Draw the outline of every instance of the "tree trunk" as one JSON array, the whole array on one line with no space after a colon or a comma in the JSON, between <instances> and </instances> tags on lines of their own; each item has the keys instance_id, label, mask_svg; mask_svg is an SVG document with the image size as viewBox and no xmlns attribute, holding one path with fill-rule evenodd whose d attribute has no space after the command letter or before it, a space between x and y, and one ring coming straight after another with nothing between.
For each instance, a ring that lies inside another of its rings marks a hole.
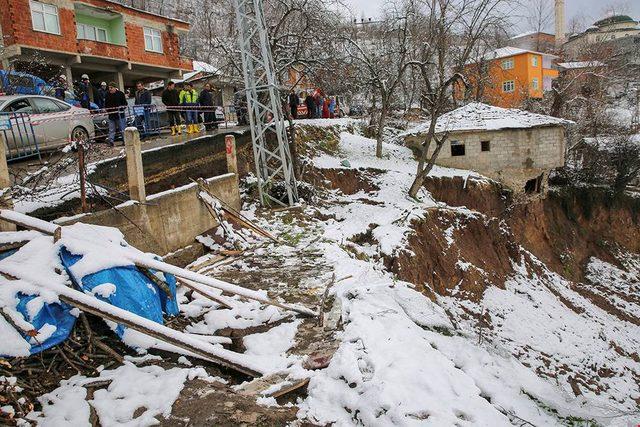
<instances>
[{"instance_id":1,"label":"tree trunk","mask_svg":"<svg viewBox=\"0 0 640 427\"><path fill-rule=\"evenodd\" d=\"M383 137L384 127L386 120L387 113L388 107L383 102L383 105L380 116L377 129L376 136L376 157L381 158L382 156L382 149Z\"/></svg>"},{"instance_id":2,"label":"tree trunk","mask_svg":"<svg viewBox=\"0 0 640 427\"><path fill-rule=\"evenodd\" d=\"M422 146L422 150L420 154L416 176L409 190L409 197L416 198L420 189L423 185L426 177L432 169L446 139L443 137L439 140L435 138L435 131L437 120L436 115L432 113L432 118L429 130ZM436 146L434 151L427 161L427 159L429 148L434 139L436 142Z\"/></svg>"}]
</instances>

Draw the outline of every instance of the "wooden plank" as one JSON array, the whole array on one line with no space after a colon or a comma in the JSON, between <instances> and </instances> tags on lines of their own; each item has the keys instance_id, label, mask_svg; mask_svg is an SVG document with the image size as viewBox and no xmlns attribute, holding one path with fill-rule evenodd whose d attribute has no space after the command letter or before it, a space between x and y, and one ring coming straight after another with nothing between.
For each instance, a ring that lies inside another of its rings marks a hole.
<instances>
[{"instance_id":1,"label":"wooden plank","mask_svg":"<svg viewBox=\"0 0 640 427\"><path fill-rule=\"evenodd\" d=\"M234 306L228 302L227 299L220 295L215 294L211 292L208 287L204 286L192 281L183 278L179 278L178 281L181 285L196 292L200 294L206 298L219 304L224 307L230 309Z\"/></svg>"},{"instance_id":2,"label":"wooden plank","mask_svg":"<svg viewBox=\"0 0 640 427\"><path fill-rule=\"evenodd\" d=\"M305 386L309 383L309 378L295 379L289 379L287 373L278 372L273 374L264 376L253 380L242 385L238 390L239 394L249 396L254 396L258 397L263 396L277 398ZM266 391L276 386L278 386L276 390L271 392Z\"/></svg>"},{"instance_id":3,"label":"wooden plank","mask_svg":"<svg viewBox=\"0 0 640 427\"><path fill-rule=\"evenodd\" d=\"M274 241L278 243L282 243L278 239L267 231L253 223L252 221L247 218L240 212L236 210L232 207L228 205L213 194L207 187L204 182L205 181L201 179L195 182L198 184L199 188L215 200L221 204L223 210L227 213L236 221L247 228L251 229L257 233Z\"/></svg>"},{"instance_id":4,"label":"wooden plank","mask_svg":"<svg viewBox=\"0 0 640 427\"><path fill-rule=\"evenodd\" d=\"M226 259L228 257L225 255L216 255L209 259L198 264L187 267L187 269L188 269L195 272L199 272L206 267L217 263L221 261Z\"/></svg>"}]
</instances>

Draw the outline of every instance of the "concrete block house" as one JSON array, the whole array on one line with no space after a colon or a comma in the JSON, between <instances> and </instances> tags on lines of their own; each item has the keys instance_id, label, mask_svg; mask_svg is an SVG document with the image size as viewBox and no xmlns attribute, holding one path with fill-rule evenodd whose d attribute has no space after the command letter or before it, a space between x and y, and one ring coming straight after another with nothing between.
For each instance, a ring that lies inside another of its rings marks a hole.
<instances>
[{"instance_id":1,"label":"concrete block house","mask_svg":"<svg viewBox=\"0 0 640 427\"><path fill-rule=\"evenodd\" d=\"M472 170L491 178L502 182L516 191L540 192L550 170L565 165L566 142L565 137L565 127L573 122L516 109L507 109L479 103L472 103L441 116L437 123L436 130L437 135L446 137L446 142L440 153L436 163L442 166ZM403 134L407 146L416 147L423 142L428 128L428 122L409 130ZM432 143L429 155L436 149Z\"/></svg>"},{"instance_id":2,"label":"concrete block house","mask_svg":"<svg viewBox=\"0 0 640 427\"><path fill-rule=\"evenodd\" d=\"M0 52L1 68L28 71L33 70L33 64L65 73L69 81L77 79L86 72L93 81L116 81L122 88L133 85L136 80L148 81L181 77L183 73L192 70L192 61L180 55L179 36L189 31L189 24L183 21L162 16L123 5L112 0L0 0L1 17L0 26L3 46ZM42 75L47 74L47 70L43 70Z\"/></svg>"}]
</instances>

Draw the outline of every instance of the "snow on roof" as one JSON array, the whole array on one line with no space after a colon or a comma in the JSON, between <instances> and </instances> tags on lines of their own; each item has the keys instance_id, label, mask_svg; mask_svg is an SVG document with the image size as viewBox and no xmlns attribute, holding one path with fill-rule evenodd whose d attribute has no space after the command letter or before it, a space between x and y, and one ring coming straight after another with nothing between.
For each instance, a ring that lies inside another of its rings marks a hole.
<instances>
[{"instance_id":1,"label":"snow on roof","mask_svg":"<svg viewBox=\"0 0 640 427\"><path fill-rule=\"evenodd\" d=\"M568 62L558 63L557 65L562 68L567 69L573 69L590 68L606 66L606 64L602 62L598 61L584 61L580 62Z\"/></svg>"},{"instance_id":2,"label":"snow on roof","mask_svg":"<svg viewBox=\"0 0 640 427\"><path fill-rule=\"evenodd\" d=\"M508 46L506 47L502 47L486 53L480 57L476 58L471 58L466 64L471 64L483 60L487 61L514 56L522 54L529 53L540 55L553 58L556 58L556 56L551 54L524 49L515 47Z\"/></svg>"},{"instance_id":3,"label":"snow on roof","mask_svg":"<svg viewBox=\"0 0 640 427\"><path fill-rule=\"evenodd\" d=\"M555 34L537 31L528 31L520 34L515 35L511 37L510 36L510 40L518 39L519 38L533 35L538 34L548 35L552 36Z\"/></svg>"},{"instance_id":4,"label":"snow on roof","mask_svg":"<svg viewBox=\"0 0 640 427\"><path fill-rule=\"evenodd\" d=\"M505 129L526 129L547 126L559 126L574 123L570 121L517 109L509 109L487 105L482 103L471 103L440 116L436 125L436 133L475 131L489 131ZM401 136L415 135L428 131L429 122L425 122L405 132Z\"/></svg>"},{"instance_id":5,"label":"snow on roof","mask_svg":"<svg viewBox=\"0 0 640 427\"><path fill-rule=\"evenodd\" d=\"M550 54L514 47L506 46L508 47L499 48L495 50L484 55L484 59L495 59L507 57L527 53L531 53L545 56L554 57L556 56Z\"/></svg>"},{"instance_id":6,"label":"snow on roof","mask_svg":"<svg viewBox=\"0 0 640 427\"><path fill-rule=\"evenodd\" d=\"M221 71L216 67L211 64L205 62L199 61L193 60L195 61L192 61L194 72L200 72L213 73L217 74Z\"/></svg>"}]
</instances>

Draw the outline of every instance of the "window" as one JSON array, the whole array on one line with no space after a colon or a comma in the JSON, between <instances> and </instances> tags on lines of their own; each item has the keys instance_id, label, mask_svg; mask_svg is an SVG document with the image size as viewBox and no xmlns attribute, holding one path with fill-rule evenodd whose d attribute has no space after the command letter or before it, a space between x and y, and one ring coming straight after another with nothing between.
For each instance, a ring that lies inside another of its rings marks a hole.
<instances>
[{"instance_id":1,"label":"window","mask_svg":"<svg viewBox=\"0 0 640 427\"><path fill-rule=\"evenodd\" d=\"M21 99L12 103L7 107L3 110L5 111L25 113L31 113L33 112L33 108L29 102L25 99Z\"/></svg>"},{"instance_id":2,"label":"window","mask_svg":"<svg viewBox=\"0 0 640 427\"><path fill-rule=\"evenodd\" d=\"M481 141L481 151L484 152L489 152L490 150L490 141Z\"/></svg>"},{"instance_id":3,"label":"window","mask_svg":"<svg viewBox=\"0 0 640 427\"><path fill-rule=\"evenodd\" d=\"M465 154L465 144L459 141L451 141L451 155L452 157L457 156L464 156Z\"/></svg>"},{"instance_id":4,"label":"window","mask_svg":"<svg viewBox=\"0 0 640 427\"><path fill-rule=\"evenodd\" d=\"M145 50L154 52L163 53L162 44L161 33L159 30L147 27L144 27L144 32Z\"/></svg>"},{"instance_id":5,"label":"window","mask_svg":"<svg viewBox=\"0 0 640 427\"><path fill-rule=\"evenodd\" d=\"M515 84L513 80L507 80L509 81L504 81L502 84L503 92L508 93L514 92L515 86Z\"/></svg>"},{"instance_id":6,"label":"window","mask_svg":"<svg viewBox=\"0 0 640 427\"><path fill-rule=\"evenodd\" d=\"M90 25L79 23L77 25L77 38L103 42L108 42L107 30L103 28L97 27Z\"/></svg>"},{"instance_id":7,"label":"window","mask_svg":"<svg viewBox=\"0 0 640 427\"><path fill-rule=\"evenodd\" d=\"M60 29L58 15L58 10L56 6L31 0L30 3L31 14L33 29L39 31L55 34L60 34Z\"/></svg>"},{"instance_id":8,"label":"window","mask_svg":"<svg viewBox=\"0 0 640 427\"><path fill-rule=\"evenodd\" d=\"M509 70L514 68L514 60L515 59L511 58L502 61L502 68L505 70Z\"/></svg>"},{"instance_id":9,"label":"window","mask_svg":"<svg viewBox=\"0 0 640 427\"><path fill-rule=\"evenodd\" d=\"M52 99L35 97L31 99L38 113L55 113L65 111L65 109L61 108L61 105Z\"/></svg>"},{"instance_id":10,"label":"window","mask_svg":"<svg viewBox=\"0 0 640 427\"><path fill-rule=\"evenodd\" d=\"M534 67L538 67L539 63L539 60L537 56L533 56L532 59L532 66Z\"/></svg>"},{"instance_id":11,"label":"window","mask_svg":"<svg viewBox=\"0 0 640 427\"><path fill-rule=\"evenodd\" d=\"M539 88L539 79L537 78L533 78L532 81L532 87L534 90L538 90Z\"/></svg>"}]
</instances>

